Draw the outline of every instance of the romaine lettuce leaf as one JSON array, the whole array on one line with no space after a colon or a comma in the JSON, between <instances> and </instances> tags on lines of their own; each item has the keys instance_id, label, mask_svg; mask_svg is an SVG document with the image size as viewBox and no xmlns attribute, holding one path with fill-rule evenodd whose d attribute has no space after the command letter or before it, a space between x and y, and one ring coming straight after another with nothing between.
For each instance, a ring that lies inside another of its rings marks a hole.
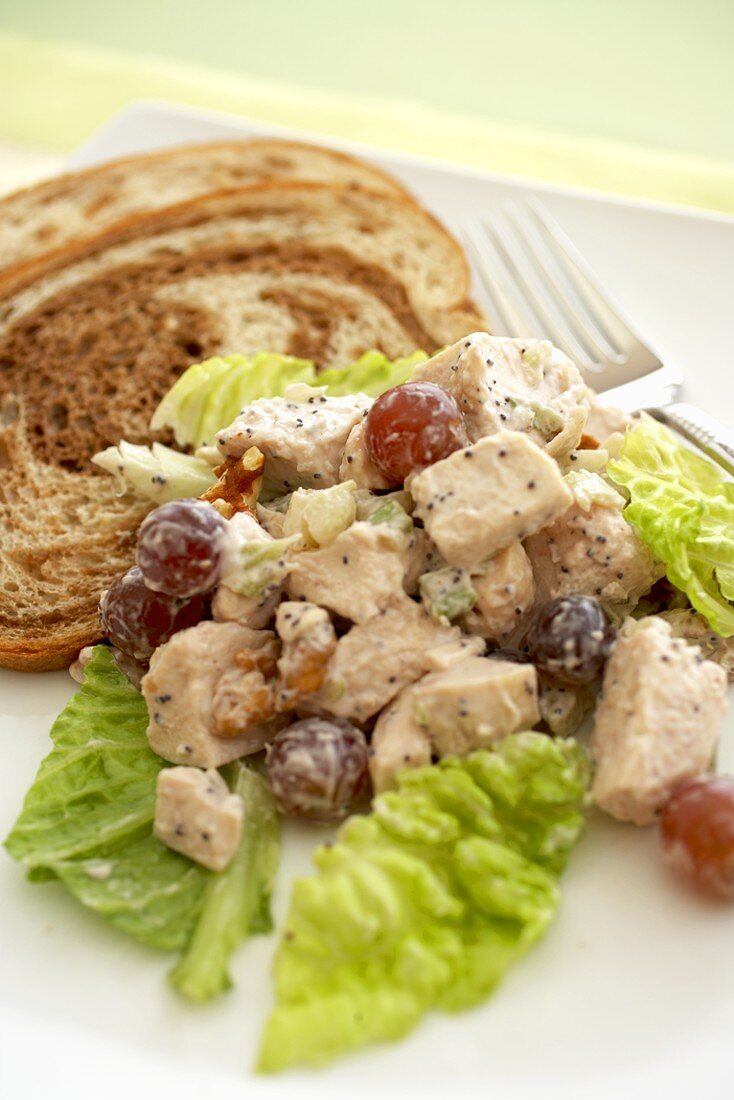
<instances>
[{"instance_id":1,"label":"romaine lettuce leaf","mask_svg":"<svg viewBox=\"0 0 734 1100\"><path fill-rule=\"evenodd\" d=\"M236 763L233 788L243 798L244 808L243 836L231 865L222 873L210 876L204 895L202 909L186 952L170 975L171 982L178 992L192 1001L209 1000L233 986L227 968L232 952L247 935L271 931L270 898L279 859L279 819L273 799L263 778L248 767Z\"/></svg>"},{"instance_id":2,"label":"romaine lettuce leaf","mask_svg":"<svg viewBox=\"0 0 734 1100\"><path fill-rule=\"evenodd\" d=\"M319 375L311 361L274 353L259 353L251 357L239 355L213 358L189 367L160 402L151 421L152 429L172 428L178 446L198 446L212 444L218 430L231 423L244 407L256 399L281 396L289 384L300 383L323 386L331 397L360 392L375 396L407 380L415 365L428 357L418 350L410 356L392 361L379 351L368 351L353 364L328 370Z\"/></svg>"},{"instance_id":3,"label":"romaine lettuce leaf","mask_svg":"<svg viewBox=\"0 0 734 1100\"><path fill-rule=\"evenodd\" d=\"M212 358L189 367L164 397L155 411L151 423L152 429L172 428L178 446L213 444L217 431L232 422L242 409L256 399L279 396L290 383L313 381L316 369L310 361L279 354L262 352L251 357L239 355Z\"/></svg>"},{"instance_id":4,"label":"romaine lettuce leaf","mask_svg":"<svg viewBox=\"0 0 734 1100\"><path fill-rule=\"evenodd\" d=\"M185 497L198 497L217 481L212 468L204 459L192 455L184 454L156 442L150 446L130 444L123 439L118 446L112 446L94 455L91 461L115 477L122 492L131 487L140 495L157 503L161 503Z\"/></svg>"},{"instance_id":5,"label":"romaine lettuce leaf","mask_svg":"<svg viewBox=\"0 0 734 1100\"><path fill-rule=\"evenodd\" d=\"M172 851L149 834L104 857L100 856L77 860L55 861L47 865L81 903L126 933L154 948L170 951L182 950L190 940L209 882L214 876L184 857Z\"/></svg>"},{"instance_id":6,"label":"romaine lettuce leaf","mask_svg":"<svg viewBox=\"0 0 734 1100\"><path fill-rule=\"evenodd\" d=\"M144 699L120 671L107 647L98 646L86 668L84 682L56 720L50 733L55 748L42 762L16 822L4 845L11 855L29 867L48 866L59 860L77 859L112 850L148 834L153 820L156 780L163 763L149 748L146 735L148 716Z\"/></svg>"},{"instance_id":7,"label":"romaine lettuce leaf","mask_svg":"<svg viewBox=\"0 0 734 1100\"><path fill-rule=\"evenodd\" d=\"M734 512L734 483L727 481L715 464L681 446L672 432L647 415L638 424L627 431L619 457L608 463L606 473L614 483L626 489L629 499L624 515L656 558L663 562L670 581L683 592L716 632L725 638L734 634Z\"/></svg>"},{"instance_id":8,"label":"romaine lettuce leaf","mask_svg":"<svg viewBox=\"0 0 734 1100\"><path fill-rule=\"evenodd\" d=\"M585 757L577 743L523 732L464 759L448 758L435 765L401 773L397 790L376 797L371 815L351 818L340 828L335 844L316 850L317 875L297 881L275 965L277 1003L264 1032L259 1068L269 1073L297 1063L320 1064L369 1042L396 1039L410 1030L430 1007L454 1012L480 1001L493 989L508 967L543 934L559 905L558 875L583 827L582 805L589 775Z\"/></svg>"},{"instance_id":9,"label":"romaine lettuce leaf","mask_svg":"<svg viewBox=\"0 0 734 1100\"><path fill-rule=\"evenodd\" d=\"M390 389L407 381L415 367L428 358L425 352L418 350L408 356L391 361L382 352L373 349L363 354L356 362L340 368L332 368L318 374L317 385L326 387L329 396L341 396L359 392L375 397Z\"/></svg>"},{"instance_id":10,"label":"romaine lettuce leaf","mask_svg":"<svg viewBox=\"0 0 734 1100\"><path fill-rule=\"evenodd\" d=\"M239 766L234 778L245 800L245 825L241 845L229 870L217 876L164 846L152 834L157 776L165 763L150 750L145 733L148 721L146 703L117 667L108 648L98 646L86 668L84 682L52 727L53 750L44 760L5 845L12 856L26 864L35 880L57 877L81 903L136 939L161 950L182 950L192 941L180 968L177 987L189 996L213 995L227 986L226 964L230 954L246 933L268 929L269 897L278 856L277 833L272 806L261 778ZM217 943L205 944L211 931L216 929ZM208 978L202 978L202 968L210 968Z\"/></svg>"}]
</instances>

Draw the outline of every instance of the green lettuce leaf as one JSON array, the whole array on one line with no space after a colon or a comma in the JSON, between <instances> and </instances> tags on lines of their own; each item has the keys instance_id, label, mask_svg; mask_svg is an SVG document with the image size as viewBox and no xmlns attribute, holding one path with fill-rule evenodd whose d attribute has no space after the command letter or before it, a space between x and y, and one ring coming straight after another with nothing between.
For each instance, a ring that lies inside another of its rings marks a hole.
<instances>
[{"instance_id":1,"label":"green lettuce leaf","mask_svg":"<svg viewBox=\"0 0 734 1100\"><path fill-rule=\"evenodd\" d=\"M368 351L353 364L328 370L319 375L311 361L274 353L259 353L251 357L237 355L213 358L189 367L160 402L151 421L152 429L172 428L178 446L199 446L213 444L217 431L232 422L245 406L257 399L281 396L288 385L298 382L326 387L328 395L337 396L360 392L375 396L407 380L415 365L428 357L418 350L410 356L392 361L379 351Z\"/></svg>"},{"instance_id":2,"label":"green lettuce leaf","mask_svg":"<svg viewBox=\"0 0 734 1100\"><path fill-rule=\"evenodd\" d=\"M213 444L218 430L232 422L242 409L256 399L281 395L289 384L300 382L311 382L315 377L315 368L310 361L273 353L260 353L250 357L239 355L212 358L189 367L164 397L155 411L151 423L152 429L172 428L178 446L200 446Z\"/></svg>"},{"instance_id":3,"label":"green lettuce leaf","mask_svg":"<svg viewBox=\"0 0 734 1100\"><path fill-rule=\"evenodd\" d=\"M84 682L56 720L50 733L55 748L42 762L16 822L4 845L11 855L30 868L52 865L56 861L82 858L111 850L148 835L153 821L156 779L163 762L149 748L146 735L148 716L144 699L120 671L107 647L98 646L86 668Z\"/></svg>"},{"instance_id":4,"label":"green lettuce leaf","mask_svg":"<svg viewBox=\"0 0 734 1100\"><path fill-rule=\"evenodd\" d=\"M355 362L344 367L329 369L318 374L317 385L326 387L329 396L341 396L361 392L375 398L387 390L408 381L414 368L429 357L420 349L409 356L390 361L381 351L373 350L365 353Z\"/></svg>"},{"instance_id":5,"label":"green lettuce leaf","mask_svg":"<svg viewBox=\"0 0 734 1100\"><path fill-rule=\"evenodd\" d=\"M161 503L185 497L198 497L217 481L212 468L207 462L196 456L184 454L158 443L153 443L152 447L130 444L124 440L117 446L112 446L94 455L91 461L117 478L121 493L130 487L140 495L157 503Z\"/></svg>"},{"instance_id":6,"label":"green lettuce leaf","mask_svg":"<svg viewBox=\"0 0 734 1100\"><path fill-rule=\"evenodd\" d=\"M614 483L626 489L629 499L624 515L656 558L664 563L667 576L673 584L687 595L691 603L722 637L734 635L734 541L734 484L725 479L715 464L681 446L672 432L646 415L626 433L620 456L608 463L606 473Z\"/></svg>"},{"instance_id":7,"label":"green lettuce leaf","mask_svg":"<svg viewBox=\"0 0 734 1100\"><path fill-rule=\"evenodd\" d=\"M191 942L175 980L182 993L193 997L212 996L228 985L225 963L246 932L266 930L269 925L269 898L278 856L275 816L261 778L239 767L235 774L237 789L245 799L245 824L242 843L229 870L215 875L164 846L152 834L157 776L166 763L150 750L145 733L149 717L144 700L117 667L108 648L98 646L86 668L84 682L54 724L51 732L54 748L41 765L17 821L7 839L6 848L13 857L23 862L37 881L55 876L79 901L118 928L155 949L182 950ZM206 945L207 936L216 934L216 943ZM202 967L211 967L209 975L202 978Z\"/></svg>"},{"instance_id":8,"label":"green lettuce leaf","mask_svg":"<svg viewBox=\"0 0 734 1100\"><path fill-rule=\"evenodd\" d=\"M124 932L154 948L169 951L182 950L190 940L209 882L213 877L202 868L167 848L150 834L105 857L99 856L86 859L50 862L48 866L76 899Z\"/></svg>"},{"instance_id":9,"label":"green lettuce leaf","mask_svg":"<svg viewBox=\"0 0 734 1100\"><path fill-rule=\"evenodd\" d=\"M543 934L558 907L558 876L583 827L582 807L589 771L579 745L530 732L510 736L493 749L400 774L397 790L376 797L371 815L350 818L340 829L335 843L315 852L317 875L297 881L275 965L277 1003L264 1032L259 1069L269 1073L297 1063L322 1064L349 1050L374 1041L395 1039L407 1033L430 1007L456 1012L487 997L509 966Z\"/></svg>"},{"instance_id":10,"label":"green lettuce leaf","mask_svg":"<svg viewBox=\"0 0 734 1100\"><path fill-rule=\"evenodd\" d=\"M224 872L210 877L204 894L201 912L188 948L169 977L175 989L192 1001L206 1001L232 987L227 967L230 956L242 940L250 934L271 931L270 898L279 859L279 818L271 795L263 778L249 768L236 764L233 788L244 801L244 823L242 839L233 861Z\"/></svg>"}]
</instances>

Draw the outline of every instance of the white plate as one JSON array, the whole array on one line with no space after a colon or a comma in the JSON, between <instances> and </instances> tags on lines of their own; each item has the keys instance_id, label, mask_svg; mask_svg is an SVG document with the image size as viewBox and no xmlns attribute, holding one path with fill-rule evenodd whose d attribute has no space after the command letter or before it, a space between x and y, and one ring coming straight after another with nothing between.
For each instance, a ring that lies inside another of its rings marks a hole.
<instances>
[{"instance_id":1,"label":"white plate","mask_svg":"<svg viewBox=\"0 0 734 1100\"><path fill-rule=\"evenodd\" d=\"M453 1017L432 1015L403 1043L367 1050L317 1074L297 1073L265 1081L251 1075L260 1028L272 1000L268 969L276 938L254 938L238 954L234 966L237 989L214 1006L196 1010L180 1003L165 986L169 960L128 941L74 903L57 884L28 885L18 865L0 857L0 1094L10 1100L43 1094L58 1097L176 1096L179 1100L293 1095L343 1100L344 1094L442 1094L567 1100L571 1098L729 1096L734 1065L734 912L703 902L676 885L661 868L654 833L595 819L565 874L563 908L547 939L511 972L494 997L482 1008ZM731 316L734 281L734 220L561 190L354 146L400 177L437 213L453 223L530 190L544 197L612 291L668 362L686 372L686 397L725 419L734 399ZM7 832L49 743L47 729L73 690L67 674L23 675L0 671L0 831ZM232 134L275 133L275 128L156 105L139 105L120 114L73 158L74 167L139 150ZM275 916L283 917L293 874L305 871L317 832L292 827L287 834ZM734 770L734 722L729 720L720 757L721 768Z\"/></svg>"}]
</instances>

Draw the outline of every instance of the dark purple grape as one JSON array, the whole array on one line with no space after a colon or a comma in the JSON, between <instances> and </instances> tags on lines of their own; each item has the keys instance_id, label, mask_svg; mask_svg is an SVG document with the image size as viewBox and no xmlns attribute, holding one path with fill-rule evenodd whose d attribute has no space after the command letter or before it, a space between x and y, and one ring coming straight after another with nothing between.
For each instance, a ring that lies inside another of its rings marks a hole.
<instances>
[{"instance_id":1,"label":"dark purple grape","mask_svg":"<svg viewBox=\"0 0 734 1100\"><path fill-rule=\"evenodd\" d=\"M368 751L364 733L344 719L310 717L294 723L278 734L267 748L266 766L269 785L279 809L283 813L322 822L336 821L348 815L351 802L363 791L367 781Z\"/></svg>"},{"instance_id":2,"label":"dark purple grape","mask_svg":"<svg viewBox=\"0 0 734 1100\"><path fill-rule=\"evenodd\" d=\"M577 595L557 597L545 605L535 619L530 629L527 640L528 651L533 662L540 670L561 683L588 683L600 676L616 637L616 631L607 618L599 602L592 597Z\"/></svg>"},{"instance_id":3,"label":"dark purple grape","mask_svg":"<svg viewBox=\"0 0 734 1100\"><path fill-rule=\"evenodd\" d=\"M532 663L530 655L523 651L509 647L507 648L499 648L486 655L488 659L504 661L522 664Z\"/></svg>"},{"instance_id":4,"label":"dark purple grape","mask_svg":"<svg viewBox=\"0 0 734 1100\"><path fill-rule=\"evenodd\" d=\"M203 501L183 499L166 503L153 510L144 520L139 530L136 559L148 588L171 596L188 597L210 591L219 581L227 528L226 521L211 505Z\"/></svg>"},{"instance_id":5,"label":"dark purple grape","mask_svg":"<svg viewBox=\"0 0 734 1100\"><path fill-rule=\"evenodd\" d=\"M383 475L394 484L401 484L413 470L421 469L449 456L468 442L462 413L454 397L440 386L429 382L409 382L389 390L376 399L365 421L365 444L370 459Z\"/></svg>"},{"instance_id":6,"label":"dark purple grape","mask_svg":"<svg viewBox=\"0 0 734 1100\"><path fill-rule=\"evenodd\" d=\"M184 600L153 591L145 585L140 567L134 566L115 581L100 600L100 621L103 632L119 650L138 661L148 660L156 648L168 640L174 633L196 624L203 617L205 608L204 600L199 596Z\"/></svg>"}]
</instances>

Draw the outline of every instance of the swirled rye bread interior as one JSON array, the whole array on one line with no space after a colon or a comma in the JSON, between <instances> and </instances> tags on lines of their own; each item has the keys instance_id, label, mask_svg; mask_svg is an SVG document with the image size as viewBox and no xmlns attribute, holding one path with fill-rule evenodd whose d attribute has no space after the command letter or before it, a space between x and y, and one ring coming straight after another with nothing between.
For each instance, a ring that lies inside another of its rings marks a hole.
<instances>
[{"instance_id":1,"label":"swirled rye bread interior","mask_svg":"<svg viewBox=\"0 0 734 1100\"><path fill-rule=\"evenodd\" d=\"M450 233L403 194L362 190L350 185L280 182L224 191L123 220L92 239L77 242L6 271L0 285L0 665L29 669L61 667L98 635L97 604L102 590L132 562L135 528L150 505L117 493L113 482L88 464L93 453L124 438L132 442L150 442L149 419L162 396L188 364L215 354L268 350L312 358L320 368L344 364L373 346L393 358L423 347L428 353L487 323L468 299L469 275L464 255Z\"/></svg>"}]
</instances>

